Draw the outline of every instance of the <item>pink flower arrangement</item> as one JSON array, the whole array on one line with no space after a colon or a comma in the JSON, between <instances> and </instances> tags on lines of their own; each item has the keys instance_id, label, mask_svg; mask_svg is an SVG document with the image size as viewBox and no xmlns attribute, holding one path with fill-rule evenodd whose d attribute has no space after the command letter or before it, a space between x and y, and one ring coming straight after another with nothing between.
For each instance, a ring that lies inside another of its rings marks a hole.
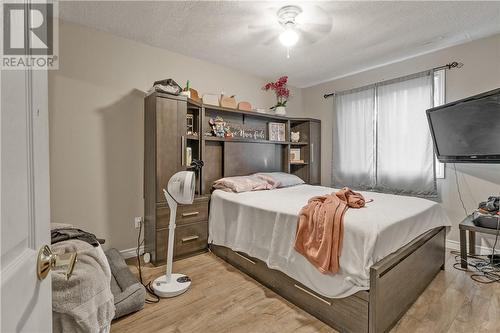
<instances>
[{"instance_id":1,"label":"pink flower arrangement","mask_svg":"<svg viewBox=\"0 0 500 333\"><path fill-rule=\"evenodd\" d=\"M262 89L266 91L270 90L274 91L277 99L277 103L275 106L271 107L271 109L275 109L277 107L284 106L282 107L286 106L287 101L290 96L290 91L287 87L287 84L288 76L283 76L274 82L270 82L266 84L265 85Z\"/></svg>"}]
</instances>

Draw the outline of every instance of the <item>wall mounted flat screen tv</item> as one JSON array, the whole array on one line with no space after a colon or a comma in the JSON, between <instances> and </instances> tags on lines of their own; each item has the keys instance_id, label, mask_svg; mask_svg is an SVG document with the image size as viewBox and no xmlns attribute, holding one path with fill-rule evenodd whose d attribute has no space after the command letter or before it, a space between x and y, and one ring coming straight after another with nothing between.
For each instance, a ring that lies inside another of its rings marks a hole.
<instances>
[{"instance_id":1,"label":"wall mounted flat screen tv","mask_svg":"<svg viewBox=\"0 0 500 333\"><path fill-rule=\"evenodd\" d=\"M427 110L427 116L438 160L442 162L454 162L461 163L465 162L478 163L500 163L500 88Z\"/></svg>"}]
</instances>

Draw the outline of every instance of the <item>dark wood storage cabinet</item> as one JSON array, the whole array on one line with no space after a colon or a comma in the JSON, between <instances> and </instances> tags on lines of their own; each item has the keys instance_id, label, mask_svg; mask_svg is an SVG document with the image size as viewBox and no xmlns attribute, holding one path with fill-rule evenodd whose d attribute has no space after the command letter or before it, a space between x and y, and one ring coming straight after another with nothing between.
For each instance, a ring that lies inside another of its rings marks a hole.
<instances>
[{"instance_id":1,"label":"dark wood storage cabinet","mask_svg":"<svg viewBox=\"0 0 500 333\"><path fill-rule=\"evenodd\" d=\"M184 152L186 147L191 147L193 158L200 157L199 130L196 135L186 135L186 115L191 112L197 123L201 112L201 105L186 100L186 98L157 93L152 93L145 98L145 130L144 191L145 213L144 235L145 239L145 252L151 253L153 264L161 264L166 262L167 254L168 226L170 213L163 192L171 176L177 172L189 169L185 162ZM192 205L179 205L177 212L177 227L175 231L174 259L186 257L207 250L208 228L208 196L199 196L200 182L200 175L196 174L196 187L197 191L195 201Z\"/></svg>"}]
</instances>

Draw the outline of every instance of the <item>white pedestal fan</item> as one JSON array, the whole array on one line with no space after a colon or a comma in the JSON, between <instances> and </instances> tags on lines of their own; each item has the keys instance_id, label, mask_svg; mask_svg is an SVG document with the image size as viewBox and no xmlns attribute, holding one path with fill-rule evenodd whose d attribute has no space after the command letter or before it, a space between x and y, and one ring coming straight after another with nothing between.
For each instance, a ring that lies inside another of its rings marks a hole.
<instances>
[{"instance_id":1,"label":"white pedestal fan","mask_svg":"<svg viewBox=\"0 0 500 333\"><path fill-rule=\"evenodd\" d=\"M177 204L190 204L194 201L195 187L195 174L191 171L181 171L172 176L167 185L167 190L164 189L164 194L170 209L169 231L167 261L166 270L166 274L159 277L152 282L152 287L156 295L165 298L177 296L185 292L191 284L191 280L187 275L176 273L172 273L173 254L175 230L176 224L175 224Z\"/></svg>"}]
</instances>

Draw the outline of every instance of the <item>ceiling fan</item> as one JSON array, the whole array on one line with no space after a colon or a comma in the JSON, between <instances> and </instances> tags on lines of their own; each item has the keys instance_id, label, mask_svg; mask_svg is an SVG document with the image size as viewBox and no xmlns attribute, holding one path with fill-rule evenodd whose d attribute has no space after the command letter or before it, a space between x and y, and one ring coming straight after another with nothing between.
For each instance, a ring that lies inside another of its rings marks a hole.
<instances>
[{"instance_id":1,"label":"ceiling fan","mask_svg":"<svg viewBox=\"0 0 500 333\"><path fill-rule=\"evenodd\" d=\"M287 48L287 58L290 58L290 49L297 44L313 44L330 32L332 27L332 20L325 11L316 5L304 4L303 6L291 5L284 6L276 10L276 8L268 8L266 15L261 16L260 21L264 20L267 23L259 24L257 22L248 26L249 32L259 43L267 46L278 41Z\"/></svg>"}]
</instances>

